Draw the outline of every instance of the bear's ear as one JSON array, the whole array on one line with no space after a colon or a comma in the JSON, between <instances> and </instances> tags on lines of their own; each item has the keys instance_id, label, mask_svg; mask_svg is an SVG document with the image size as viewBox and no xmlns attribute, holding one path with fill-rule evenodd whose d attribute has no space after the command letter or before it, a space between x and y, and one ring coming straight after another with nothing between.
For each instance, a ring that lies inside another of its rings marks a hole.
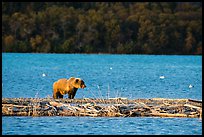
<instances>
[{"instance_id":1,"label":"bear's ear","mask_svg":"<svg viewBox=\"0 0 204 137\"><path fill-rule=\"evenodd\" d=\"M78 83L79 79L76 79L76 83Z\"/></svg>"}]
</instances>

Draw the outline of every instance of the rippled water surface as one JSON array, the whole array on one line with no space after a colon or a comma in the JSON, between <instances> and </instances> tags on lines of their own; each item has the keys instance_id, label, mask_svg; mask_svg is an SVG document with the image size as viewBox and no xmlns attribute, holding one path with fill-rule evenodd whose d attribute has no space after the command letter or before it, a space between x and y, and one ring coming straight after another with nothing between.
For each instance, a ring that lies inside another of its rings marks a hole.
<instances>
[{"instance_id":1,"label":"rippled water surface","mask_svg":"<svg viewBox=\"0 0 204 137\"><path fill-rule=\"evenodd\" d=\"M60 78L68 78L72 76L81 78L85 81L87 88L83 90L79 89L76 95L76 98L90 97L97 98L101 97L106 98L109 94L109 97L115 97L119 96L126 97L130 99L141 98L163 97L166 98L183 98L202 99L202 56L163 56L141 55L103 55L71 54L17 54L14 53L10 54L3 54L2 65L2 75L3 97L33 97L37 96L43 98L48 96L52 96L52 83ZM190 84L194 86L193 88L189 88ZM159 77L164 75L164 79Z\"/></svg>"},{"instance_id":2,"label":"rippled water surface","mask_svg":"<svg viewBox=\"0 0 204 137\"><path fill-rule=\"evenodd\" d=\"M115 117L117 118L97 117L2 117L2 134L26 134L28 135L33 134L37 135L42 134L40 135L55 134L60 134L62 135L67 134L88 135L86 134L107 135L113 134L128 135L134 134L141 135L148 135L148 134L152 135L171 134L184 135L191 134L198 135L202 134L202 122L200 119L190 118L153 118L139 117L123 118Z\"/></svg>"},{"instance_id":3,"label":"rippled water surface","mask_svg":"<svg viewBox=\"0 0 204 137\"><path fill-rule=\"evenodd\" d=\"M202 100L202 56L165 56L143 55L108 55L86 54L31 54L9 53L2 53L2 97L7 97L11 98L20 97L38 97L43 98L52 96L52 83L61 78L68 78L72 76L81 78L85 81L87 88L78 90L75 98L92 98L127 97L128 99L145 98L188 98ZM202 134L202 120L191 118L102 118L80 117L2 117L2 134ZM189 88L189 84L194 87Z\"/></svg>"}]
</instances>

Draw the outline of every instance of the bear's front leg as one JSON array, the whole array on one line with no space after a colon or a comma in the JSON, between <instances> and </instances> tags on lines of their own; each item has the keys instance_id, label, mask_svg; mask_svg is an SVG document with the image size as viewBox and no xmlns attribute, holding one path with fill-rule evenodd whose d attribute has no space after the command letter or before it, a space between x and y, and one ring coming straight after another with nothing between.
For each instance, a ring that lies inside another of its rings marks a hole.
<instances>
[{"instance_id":1,"label":"bear's front leg","mask_svg":"<svg viewBox=\"0 0 204 137\"><path fill-rule=\"evenodd\" d=\"M68 98L71 99L72 99L72 94L70 93L68 93Z\"/></svg>"},{"instance_id":2,"label":"bear's front leg","mask_svg":"<svg viewBox=\"0 0 204 137\"><path fill-rule=\"evenodd\" d=\"M72 95L72 99L75 97L76 93L76 91L79 89L75 88L74 87Z\"/></svg>"}]
</instances>

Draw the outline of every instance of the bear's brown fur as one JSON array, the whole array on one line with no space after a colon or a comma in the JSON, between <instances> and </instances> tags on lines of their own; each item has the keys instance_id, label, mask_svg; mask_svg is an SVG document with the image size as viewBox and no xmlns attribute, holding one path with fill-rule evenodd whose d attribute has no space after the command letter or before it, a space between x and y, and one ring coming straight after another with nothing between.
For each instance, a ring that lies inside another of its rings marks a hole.
<instances>
[{"instance_id":1,"label":"bear's brown fur","mask_svg":"<svg viewBox=\"0 0 204 137\"><path fill-rule=\"evenodd\" d=\"M57 81L53 83L53 98L55 99L59 98L63 98L63 95L68 94L68 98L71 99L73 99L75 95L77 90L79 89L77 88L85 88L86 86L83 80L79 78L70 77L69 79L64 79L66 78L60 79Z\"/></svg>"}]
</instances>

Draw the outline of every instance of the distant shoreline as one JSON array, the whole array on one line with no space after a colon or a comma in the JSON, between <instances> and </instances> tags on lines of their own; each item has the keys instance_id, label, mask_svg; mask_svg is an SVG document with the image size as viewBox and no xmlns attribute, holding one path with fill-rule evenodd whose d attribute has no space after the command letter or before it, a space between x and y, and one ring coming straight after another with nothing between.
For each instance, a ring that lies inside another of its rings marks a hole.
<instances>
[{"instance_id":1,"label":"distant shoreline","mask_svg":"<svg viewBox=\"0 0 204 137\"><path fill-rule=\"evenodd\" d=\"M1 52L3 53L16 54L20 53L18 54L78 54L93 55L142 55L140 56L146 55L161 56L166 56L164 55L171 56L202 56L202 54L135 54L121 53L122 54L118 53L50 53L36 52Z\"/></svg>"}]
</instances>

